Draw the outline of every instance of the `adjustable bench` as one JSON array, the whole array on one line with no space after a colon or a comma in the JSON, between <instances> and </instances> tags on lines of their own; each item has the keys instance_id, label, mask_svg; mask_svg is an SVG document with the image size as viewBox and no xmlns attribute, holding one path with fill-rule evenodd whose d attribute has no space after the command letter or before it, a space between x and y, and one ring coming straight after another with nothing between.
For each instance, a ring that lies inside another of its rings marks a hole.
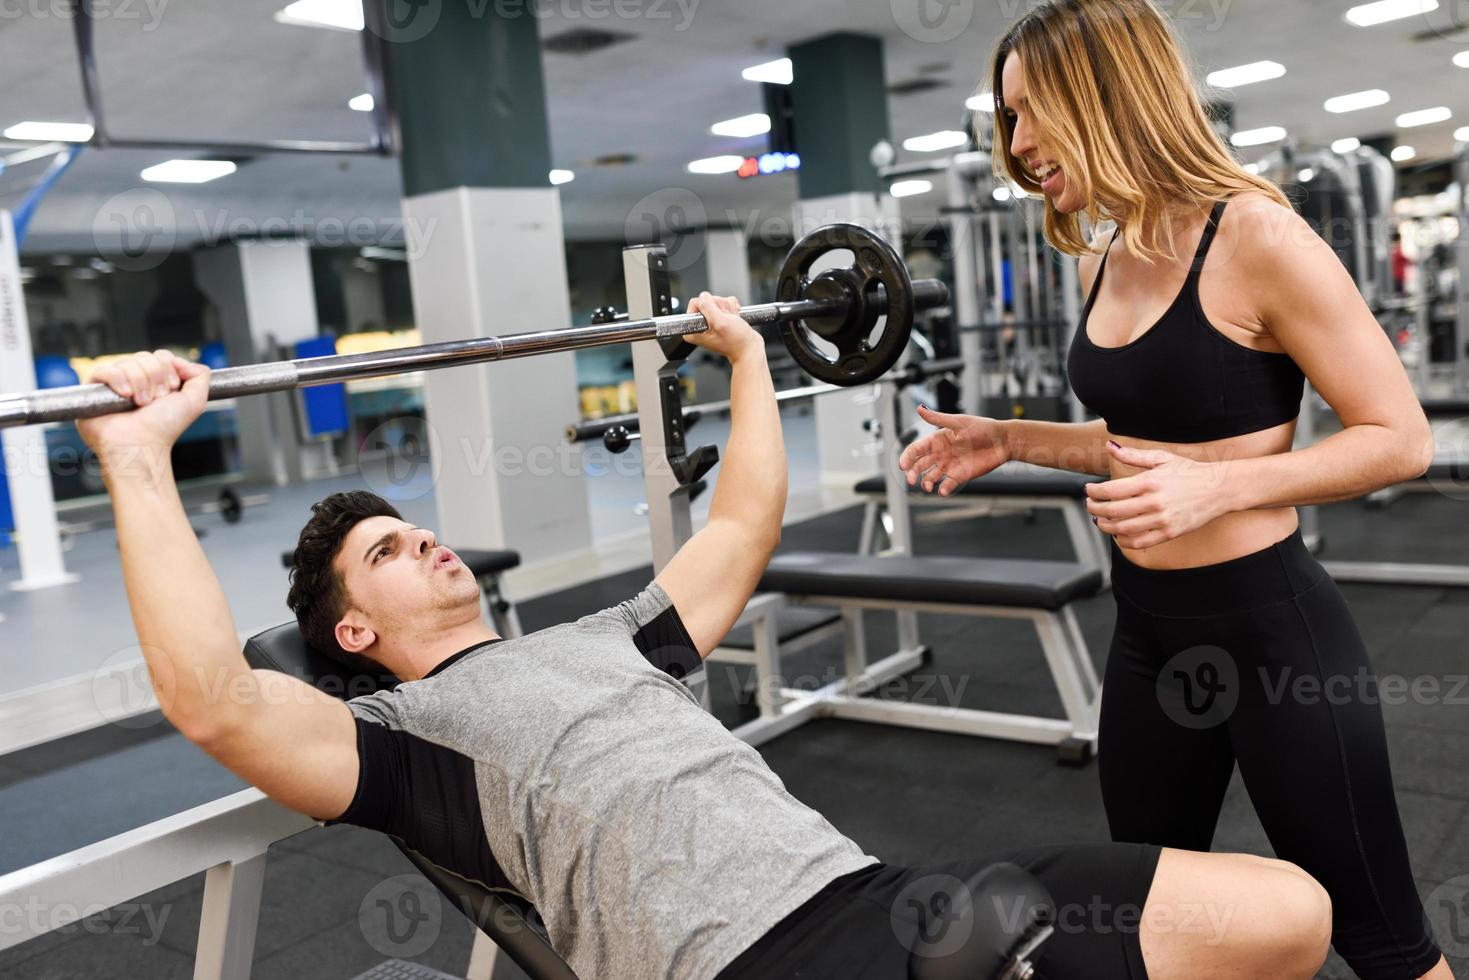
<instances>
[{"instance_id":1,"label":"adjustable bench","mask_svg":"<svg viewBox=\"0 0 1469 980\"><path fill-rule=\"evenodd\" d=\"M734 731L751 744L760 744L817 717L833 717L1058 746L1061 761L1084 765L1096 746L1100 685L1070 603L1100 593L1103 578L1098 570L1067 562L900 555L879 556L821 552L794 552L775 556L758 585L759 594L741 618L752 626L765 654L756 658L761 716ZM866 698L861 695L930 661L930 653L923 647L906 648L869 665L861 616L867 609L1030 619L1034 625L1066 716L1062 719ZM784 687L780 670L776 620L785 603L833 607L840 611L844 644L844 677L813 692Z\"/></svg>"},{"instance_id":2,"label":"adjustable bench","mask_svg":"<svg viewBox=\"0 0 1469 980\"><path fill-rule=\"evenodd\" d=\"M1078 563L1101 573L1104 588L1110 582L1110 551L1106 537L1097 530L1085 508L1086 485L1102 480L1098 476L1034 467L1015 467L1009 465L968 482L948 497L926 492L917 487L908 490L910 505L980 510L1002 504L1007 509L1051 508L1061 511ZM866 499L859 549L862 554L875 554L879 549L881 535L893 539L892 519L887 503L886 482L882 475L857 482L853 491Z\"/></svg>"}]
</instances>

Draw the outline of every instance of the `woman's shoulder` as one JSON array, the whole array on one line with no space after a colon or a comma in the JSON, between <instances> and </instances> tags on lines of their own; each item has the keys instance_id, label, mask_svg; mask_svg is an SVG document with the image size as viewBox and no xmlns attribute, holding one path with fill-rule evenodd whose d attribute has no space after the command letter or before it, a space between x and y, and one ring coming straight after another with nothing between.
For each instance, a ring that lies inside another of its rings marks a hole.
<instances>
[{"instance_id":1,"label":"woman's shoulder","mask_svg":"<svg viewBox=\"0 0 1469 980\"><path fill-rule=\"evenodd\" d=\"M1237 194L1229 198L1219 230L1222 235L1231 228L1248 233L1293 228L1304 223L1294 209L1281 203L1270 195L1262 191L1251 190Z\"/></svg>"},{"instance_id":2,"label":"woman's shoulder","mask_svg":"<svg viewBox=\"0 0 1469 980\"><path fill-rule=\"evenodd\" d=\"M1286 254L1301 250L1290 246L1307 246L1307 253L1320 241L1314 230L1292 209L1262 191L1247 191L1231 198L1220 221L1215 250L1241 261L1243 266L1255 271L1268 270L1282 271L1282 263L1289 265Z\"/></svg>"}]
</instances>

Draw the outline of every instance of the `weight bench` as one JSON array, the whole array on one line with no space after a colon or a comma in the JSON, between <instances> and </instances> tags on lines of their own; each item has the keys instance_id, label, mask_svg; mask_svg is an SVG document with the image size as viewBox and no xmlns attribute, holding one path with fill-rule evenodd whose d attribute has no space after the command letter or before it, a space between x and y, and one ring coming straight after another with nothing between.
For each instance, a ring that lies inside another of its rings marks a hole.
<instances>
[{"instance_id":1,"label":"weight bench","mask_svg":"<svg viewBox=\"0 0 1469 980\"><path fill-rule=\"evenodd\" d=\"M908 489L910 506L964 508L973 511L998 504L1014 509L1049 508L1061 511L1078 564L1101 573L1103 589L1110 584L1110 550L1106 536L1097 530L1085 508L1086 485L1102 481L1101 477L1067 471L1028 467L1020 468L1002 468L968 482L948 497L926 492L917 487ZM860 554L869 555L879 552L880 534L892 539L891 516L888 512L885 478L879 475L862 480L855 485L854 492L866 500L859 546Z\"/></svg>"},{"instance_id":2,"label":"weight bench","mask_svg":"<svg viewBox=\"0 0 1469 980\"><path fill-rule=\"evenodd\" d=\"M1099 570L1068 562L901 555L878 556L820 552L795 552L775 556L758 585L759 592L742 617L761 641L762 655L756 658L760 717L735 729L735 734L756 746L816 717L831 717L1058 746L1061 762L1085 765L1096 749L1100 685L1070 603L1100 593L1103 581ZM868 609L1029 619L1034 625L1067 718L1063 719L868 698L862 695L931 661L927 648L904 649L869 665L863 629L863 613ZM786 603L838 608L844 641L844 677L810 692L784 687L780 669L777 618Z\"/></svg>"},{"instance_id":3,"label":"weight bench","mask_svg":"<svg viewBox=\"0 0 1469 980\"><path fill-rule=\"evenodd\" d=\"M519 553L511 550L483 550L470 549L454 551L479 583L484 599L484 605L497 633L506 638L522 636L518 614L513 604L505 598L500 578L503 573L518 566L521 560ZM282 552L282 565L288 569L293 565L294 550Z\"/></svg>"}]
</instances>

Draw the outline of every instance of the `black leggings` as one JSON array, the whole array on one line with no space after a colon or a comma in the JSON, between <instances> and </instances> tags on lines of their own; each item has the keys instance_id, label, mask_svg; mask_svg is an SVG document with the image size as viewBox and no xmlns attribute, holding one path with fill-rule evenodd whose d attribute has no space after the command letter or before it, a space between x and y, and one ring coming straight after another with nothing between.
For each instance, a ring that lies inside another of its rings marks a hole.
<instances>
[{"instance_id":1,"label":"black leggings","mask_svg":"<svg viewBox=\"0 0 1469 980\"><path fill-rule=\"evenodd\" d=\"M1411 980L1430 970L1440 958L1415 887L1395 798L1375 675L1345 601L1331 578L1305 547L1299 531L1267 549L1216 565L1178 570L1149 570L1131 563L1113 545L1113 587L1118 616L1106 670L1100 727L1099 766L1104 803L1113 839L1207 852L1236 762L1276 856L1300 865L1325 887L1333 901L1333 945L1364 980Z\"/></svg>"}]
</instances>

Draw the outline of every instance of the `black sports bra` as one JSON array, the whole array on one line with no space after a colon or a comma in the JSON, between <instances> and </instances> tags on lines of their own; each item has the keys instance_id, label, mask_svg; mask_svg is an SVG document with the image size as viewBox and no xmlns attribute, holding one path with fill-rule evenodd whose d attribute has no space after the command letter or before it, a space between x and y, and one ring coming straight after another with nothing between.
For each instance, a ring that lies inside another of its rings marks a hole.
<instances>
[{"instance_id":1,"label":"black sports bra","mask_svg":"<svg viewBox=\"0 0 1469 980\"><path fill-rule=\"evenodd\" d=\"M1068 373L1074 393L1089 410L1105 419L1111 433L1150 441L1197 444L1267 429L1297 418L1304 390L1304 374L1288 354L1254 350L1227 338L1208 322L1198 297L1200 273L1227 202L1221 201L1213 209L1184 285L1177 298L1152 327L1131 343L1115 348L1098 347L1087 337L1087 322L1102 283L1107 261L1104 255L1068 355Z\"/></svg>"}]
</instances>

